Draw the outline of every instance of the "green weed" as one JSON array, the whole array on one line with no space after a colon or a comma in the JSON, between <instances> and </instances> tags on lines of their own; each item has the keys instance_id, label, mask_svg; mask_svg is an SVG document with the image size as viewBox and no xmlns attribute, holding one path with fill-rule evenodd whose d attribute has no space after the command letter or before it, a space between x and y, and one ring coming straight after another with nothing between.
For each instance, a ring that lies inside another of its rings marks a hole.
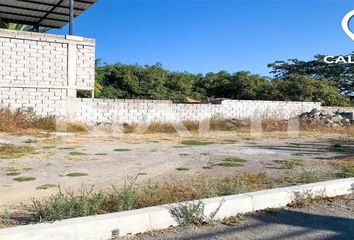
<instances>
[{"instance_id":1,"label":"green weed","mask_svg":"<svg viewBox=\"0 0 354 240\"><path fill-rule=\"evenodd\" d=\"M313 183L318 181L318 177L316 173L316 172L309 170L304 170L302 174L302 181L306 183Z\"/></svg>"},{"instance_id":2,"label":"green weed","mask_svg":"<svg viewBox=\"0 0 354 240\"><path fill-rule=\"evenodd\" d=\"M18 177L13 179L14 181L21 182L33 181L37 179L34 177L26 177L22 176L24 177Z\"/></svg>"},{"instance_id":3,"label":"green weed","mask_svg":"<svg viewBox=\"0 0 354 240\"><path fill-rule=\"evenodd\" d=\"M36 188L36 189L41 190L45 190L51 188L57 187L57 185L55 184L43 184L45 185L41 185Z\"/></svg>"},{"instance_id":4,"label":"green weed","mask_svg":"<svg viewBox=\"0 0 354 240\"><path fill-rule=\"evenodd\" d=\"M214 142L208 141L191 140L190 140L183 140L185 141L181 141L180 144L188 146L203 146L207 145L214 144Z\"/></svg>"},{"instance_id":5,"label":"green weed","mask_svg":"<svg viewBox=\"0 0 354 240\"><path fill-rule=\"evenodd\" d=\"M349 178L354 177L354 166L350 167L344 167L340 173L338 173L338 176L342 178Z\"/></svg>"},{"instance_id":6,"label":"green weed","mask_svg":"<svg viewBox=\"0 0 354 240\"><path fill-rule=\"evenodd\" d=\"M230 157L222 160L223 161L222 163L218 163L217 166L230 167L241 167L245 165L243 164L247 161L238 157Z\"/></svg>"},{"instance_id":7,"label":"green weed","mask_svg":"<svg viewBox=\"0 0 354 240\"><path fill-rule=\"evenodd\" d=\"M87 176L88 174L87 173L75 172L74 173L70 173L65 176L72 177L78 177Z\"/></svg>"},{"instance_id":8,"label":"green weed","mask_svg":"<svg viewBox=\"0 0 354 240\"><path fill-rule=\"evenodd\" d=\"M88 155L85 153L79 152L73 151L75 152L70 152L69 155L74 156Z\"/></svg>"},{"instance_id":9,"label":"green weed","mask_svg":"<svg viewBox=\"0 0 354 240\"><path fill-rule=\"evenodd\" d=\"M21 174L20 172L10 172L5 175L7 176L17 176Z\"/></svg>"},{"instance_id":10,"label":"green weed","mask_svg":"<svg viewBox=\"0 0 354 240\"><path fill-rule=\"evenodd\" d=\"M175 169L178 171L187 171L190 169L186 167L180 167Z\"/></svg>"},{"instance_id":11,"label":"green weed","mask_svg":"<svg viewBox=\"0 0 354 240\"><path fill-rule=\"evenodd\" d=\"M123 152L132 151L130 149L120 148L116 149L113 150L116 152Z\"/></svg>"}]
</instances>

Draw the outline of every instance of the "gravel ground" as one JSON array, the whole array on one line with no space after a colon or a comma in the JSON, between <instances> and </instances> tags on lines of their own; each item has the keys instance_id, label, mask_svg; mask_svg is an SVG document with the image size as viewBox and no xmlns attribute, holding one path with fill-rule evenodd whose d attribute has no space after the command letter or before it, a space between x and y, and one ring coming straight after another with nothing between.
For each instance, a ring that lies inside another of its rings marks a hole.
<instances>
[{"instance_id":1,"label":"gravel ground","mask_svg":"<svg viewBox=\"0 0 354 240\"><path fill-rule=\"evenodd\" d=\"M268 137L257 139L241 138L232 134L224 136L212 136L202 139L213 143L206 145L183 145L182 141L187 139L166 136L143 136L141 139L127 136L118 137L105 135L87 134L72 136L57 137L53 136L43 137L16 136L7 134L0 134L0 144L13 144L17 146L32 147L39 153L12 159L0 159L0 210L14 204L28 203L31 198L47 197L57 191L56 187L45 189L36 188L45 185L59 185L63 188L78 189L83 185L88 186L93 185L97 188L102 189L109 188L113 185L119 187L128 179L139 175L136 184L144 184L150 181L155 182L169 182L174 179L189 179L197 177L214 177L233 176L246 173L265 173L269 176L278 177L287 176L292 177L301 175L305 169L315 171L320 180L326 180L333 172L339 170L330 163L334 160L354 155L354 141L350 138L338 136L296 138ZM224 158L237 157L247 161L241 166L236 167L218 166ZM293 160L301 161L301 165L290 169L274 161ZM338 142L346 148L341 151L334 151L328 148ZM15 177L30 177L37 178L33 181L23 182L14 181ZM69 173L82 173L86 176L74 177L68 176ZM179 167L188 171L178 171ZM20 176L12 176L14 171Z\"/></svg>"},{"instance_id":2,"label":"gravel ground","mask_svg":"<svg viewBox=\"0 0 354 240\"><path fill-rule=\"evenodd\" d=\"M149 240L157 240L162 239L167 240L178 239L182 240L197 239L214 239L230 240L257 239L268 240L275 239L318 239L325 240L335 239L350 240L354 239L354 194L332 200L332 201L327 200L323 202L307 206L304 208L286 208L270 212L261 212L249 214L240 217L240 220L233 226L227 226L221 223L214 226L196 227L194 226L173 228L160 232L146 233L141 235L124 237L123 239Z\"/></svg>"}]
</instances>

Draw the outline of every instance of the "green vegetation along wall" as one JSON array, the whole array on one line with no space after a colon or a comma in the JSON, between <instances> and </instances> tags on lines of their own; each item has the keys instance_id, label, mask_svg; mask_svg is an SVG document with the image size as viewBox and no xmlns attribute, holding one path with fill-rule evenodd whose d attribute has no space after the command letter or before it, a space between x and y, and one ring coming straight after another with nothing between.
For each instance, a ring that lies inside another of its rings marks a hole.
<instances>
[{"instance_id":1,"label":"green vegetation along wall","mask_svg":"<svg viewBox=\"0 0 354 240\"><path fill-rule=\"evenodd\" d=\"M334 66L322 63L321 55L316 55L314 60L307 62L298 60L278 61L268 65L272 70L274 78L265 77L245 71L230 73L226 71L221 71L217 73L193 74L186 72L177 72L165 70L160 63L142 66L138 65L120 64L102 65L97 62L96 73L96 98L117 98L140 99L169 100L176 102L186 102L188 98L203 101L214 98L222 98L246 100L268 100L291 101L311 101L320 102L324 105L330 105L343 106L350 105L349 95L354 91L352 76L354 72L353 67L348 65Z\"/></svg>"}]
</instances>

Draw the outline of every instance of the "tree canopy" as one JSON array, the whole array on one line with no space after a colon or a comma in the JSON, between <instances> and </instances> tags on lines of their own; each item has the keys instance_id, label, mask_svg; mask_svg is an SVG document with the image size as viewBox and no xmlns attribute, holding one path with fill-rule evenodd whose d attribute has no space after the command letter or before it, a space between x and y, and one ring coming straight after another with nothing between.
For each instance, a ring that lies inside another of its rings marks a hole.
<instances>
[{"instance_id":1,"label":"tree canopy","mask_svg":"<svg viewBox=\"0 0 354 240\"><path fill-rule=\"evenodd\" d=\"M109 98L163 99L167 99L177 102L185 102L187 98L203 101L215 98L244 99L242 100L273 100L296 101L319 101L326 105L348 105L350 100L346 97L341 95L336 81L330 78L325 79L323 74L323 80L320 75L313 74L309 74L305 71L306 67L293 70L299 65L292 65L285 62L279 65L280 62L273 66L273 72L277 76L273 79L244 71L233 73L222 71L216 73L198 74L165 70L160 63L142 66L135 64L124 64L120 63L108 65L103 65L99 64L96 68L96 78L97 82L96 86L100 86L100 91L96 91L96 97Z\"/></svg>"},{"instance_id":2,"label":"tree canopy","mask_svg":"<svg viewBox=\"0 0 354 240\"><path fill-rule=\"evenodd\" d=\"M331 81L337 88L340 93L344 95L352 95L354 92L354 64L348 63L327 64L324 60L325 55L318 54L314 56L314 59L309 61L304 61L296 59L290 59L287 61L277 61L268 65L272 69L271 73L278 79L282 79L287 78L291 76L307 76L319 80L325 79ZM340 56L335 56L332 58L337 58ZM352 55L353 53L348 55Z\"/></svg>"}]
</instances>

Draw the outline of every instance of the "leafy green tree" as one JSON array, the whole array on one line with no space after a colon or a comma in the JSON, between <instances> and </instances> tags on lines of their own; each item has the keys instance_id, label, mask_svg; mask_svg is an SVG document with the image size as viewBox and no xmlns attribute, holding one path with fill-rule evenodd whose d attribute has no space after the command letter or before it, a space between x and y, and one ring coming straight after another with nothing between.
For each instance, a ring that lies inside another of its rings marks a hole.
<instances>
[{"instance_id":1,"label":"leafy green tree","mask_svg":"<svg viewBox=\"0 0 354 240\"><path fill-rule=\"evenodd\" d=\"M243 72L238 72L233 74L229 86L225 86L229 89L229 98L235 99L254 100L266 100L270 98L271 84L270 79L261 76L256 74L251 74L250 72L246 72L242 71Z\"/></svg>"},{"instance_id":2,"label":"leafy green tree","mask_svg":"<svg viewBox=\"0 0 354 240\"><path fill-rule=\"evenodd\" d=\"M338 105L340 106L349 104L349 100L345 97L339 94L335 86L333 86L333 83L327 80L318 80L310 77L304 76L291 76L287 78L274 80L272 83L272 99L276 100L289 101L316 101L320 102L325 105Z\"/></svg>"},{"instance_id":3,"label":"leafy green tree","mask_svg":"<svg viewBox=\"0 0 354 240\"><path fill-rule=\"evenodd\" d=\"M296 59L290 59L287 61L277 61L268 65L272 69L271 73L278 79L290 77L295 76L308 76L312 78L320 80L323 79L327 79L333 82L336 87L337 87L339 92L344 95L350 95L354 93L354 64L347 63L329 64L323 61L325 55L314 55L314 59L309 61L303 61ZM338 56L333 57L337 58Z\"/></svg>"},{"instance_id":4,"label":"leafy green tree","mask_svg":"<svg viewBox=\"0 0 354 240\"><path fill-rule=\"evenodd\" d=\"M274 100L297 101L319 101L327 105L347 105L349 100L345 97L340 95L332 81L319 79L307 76L300 76L296 74L282 78L278 78L274 80L244 71L231 74L226 71L221 71L217 73L197 74L193 74L186 72L174 72L166 70L159 63L149 66L129 65L118 63L119 64L107 65L97 64L96 71L96 81L100 87L100 91L96 93L96 97L111 98L168 99L177 102L186 102L188 97L198 100L206 100L216 98L222 98L252 100Z\"/></svg>"},{"instance_id":5,"label":"leafy green tree","mask_svg":"<svg viewBox=\"0 0 354 240\"><path fill-rule=\"evenodd\" d=\"M202 100L203 98L203 94L197 91L196 86L196 82L200 79L200 75L194 75L187 72L168 72L165 87L167 88L167 92L168 98L169 99L175 102L185 102L187 97L194 98L192 99L198 100Z\"/></svg>"},{"instance_id":6,"label":"leafy green tree","mask_svg":"<svg viewBox=\"0 0 354 240\"><path fill-rule=\"evenodd\" d=\"M205 88L207 97L224 98L229 98L230 92L230 90L226 87L230 85L231 79L231 74L228 72L223 70L217 73L213 73L211 72L206 74L203 80L201 81L200 86L201 88Z\"/></svg>"},{"instance_id":7,"label":"leafy green tree","mask_svg":"<svg viewBox=\"0 0 354 240\"><path fill-rule=\"evenodd\" d=\"M265 99L269 98L269 93L271 84L269 79L258 75L253 74L244 71L231 74L226 71L221 71L217 73L209 73L204 76L198 83L198 89L203 89L203 92L206 97L223 98L251 100Z\"/></svg>"},{"instance_id":8,"label":"leafy green tree","mask_svg":"<svg viewBox=\"0 0 354 240\"><path fill-rule=\"evenodd\" d=\"M99 75L99 81L103 86L101 96L105 97L109 96L119 98L135 98L158 99L165 99L167 96L167 89L164 85L167 77L167 73L159 63L151 66L146 66L142 67L137 65L126 65L118 63L118 64L105 67L101 67Z\"/></svg>"}]
</instances>

